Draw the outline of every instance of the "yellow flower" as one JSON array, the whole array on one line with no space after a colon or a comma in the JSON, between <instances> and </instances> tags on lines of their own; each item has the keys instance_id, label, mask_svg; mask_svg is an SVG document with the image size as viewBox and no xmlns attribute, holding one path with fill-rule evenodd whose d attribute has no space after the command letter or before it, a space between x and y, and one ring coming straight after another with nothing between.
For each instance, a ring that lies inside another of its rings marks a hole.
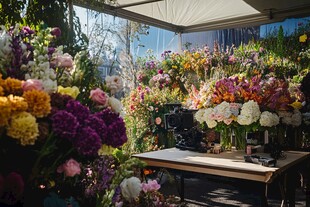
<instances>
[{"instance_id":1,"label":"yellow flower","mask_svg":"<svg viewBox=\"0 0 310 207\"><path fill-rule=\"evenodd\" d=\"M35 142L39 134L38 124L36 122L36 118L29 113L27 112L22 112L12 115L8 128L7 126L7 135L13 138L18 140L20 144L24 146L27 145L33 145Z\"/></svg>"},{"instance_id":2,"label":"yellow flower","mask_svg":"<svg viewBox=\"0 0 310 207\"><path fill-rule=\"evenodd\" d=\"M200 54L197 52L195 53L194 54L194 58L196 59L200 58Z\"/></svg>"},{"instance_id":3,"label":"yellow flower","mask_svg":"<svg viewBox=\"0 0 310 207\"><path fill-rule=\"evenodd\" d=\"M303 43L306 42L307 38L307 36L305 33L303 36L302 34L299 38L299 42Z\"/></svg>"},{"instance_id":4,"label":"yellow flower","mask_svg":"<svg viewBox=\"0 0 310 207\"><path fill-rule=\"evenodd\" d=\"M10 78L5 79L2 86L4 88L4 92L9 95L9 94L20 95L21 95L23 91L22 88L22 81L21 81L17 79L12 78L8 77Z\"/></svg>"},{"instance_id":5,"label":"yellow flower","mask_svg":"<svg viewBox=\"0 0 310 207\"><path fill-rule=\"evenodd\" d=\"M70 87L66 87L58 86L58 93L65 94L63 95L68 95L74 98L75 99L78 95L80 93L78 88L76 86Z\"/></svg>"},{"instance_id":6,"label":"yellow flower","mask_svg":"<svg viewBox=\"0 0 310 207\"><path fill-rule=\"evenodd\" d=\"M2 126L6 126L8 123L9 117L10 119L11 112L11 108L10 103L7 97L0 97L0 127Z\"/></svg>"},{"instance_id":7,"label":"yellow flower","mask_svg":"<svg viewBox=\"0 0 310 207\"><path fill-rule=\"evenodd\" d=\"M178 67L176 65L172 65L172 69L177 69Z\"/></svg>"},{"instance_id":8,"label":"yellow flower","mask_svg":"<svg viewBox=\"0 0 310 207\"><path fill-rule=\"evenodd\" d=\"M13 112L17 112L26 111L28 107L28 105L26 101L25 101L23 97L17 96L13 96L12 94L8 96L8 99L10 103L11 107L11 111Z\"/></svg>"},{"instance_id":9,"label":"yellow flower","mask_svg":"<svg viewBox=\"0 0 310 207\"><path fill-rule=\"evenodd\" d=\"M107 145L102 145L98 152L98 155L109 155L113 153L115 149L115 148L112 147Z\"/></svg>"},{"instance_id":10,"label":"yellow flower","mask_svg":"<svg viewBox=\"0 0 310 207\"><path fill-rule=\"evenodd\" d=\"M190 69L191 65L191 64L187 62L185 63L184 64L184 68L186 69Z\"/></svg>"},{"instance_id":11,"label":"yellow flower","mask_svg":"<svg viewBox=\"0 0 310 207\"><path fill-rule=\"evenodd\" d=\"M291 106L295 109L301 109L302 107L302 103L300 102L296 101L291 104L288 104Z\"/></svg>"},{"instance_id":12,"label":"yellow flower","mask_svg":"<svg viewBox=\"0 0 310 207\"><path fill-rule=\"evenodd\" d=\"M50 113L51 109L50 101L50 97L46 92L42 91L35 90L32 90L24 92L23 97L26 101L28 104L28 112L37 117L44 117L48 115Z\"/></svg>"}]
</instances>

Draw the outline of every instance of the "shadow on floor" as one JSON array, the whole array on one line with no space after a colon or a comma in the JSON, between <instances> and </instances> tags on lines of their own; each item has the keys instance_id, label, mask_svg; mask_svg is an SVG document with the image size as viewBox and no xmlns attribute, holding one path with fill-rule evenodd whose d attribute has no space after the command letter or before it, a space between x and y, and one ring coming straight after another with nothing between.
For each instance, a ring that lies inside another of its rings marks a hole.
<instances>
[{"instance_id":1,"label":"shadow on floor","mask_svg":"<svg viewBox=\"0 0 310 207\"><path fill-rule=\"evenodd\" d=\"M208 206L217 207L257 207L261 205L260 195L258 189L262 186L255 182L249 181L226 178L221 177L221 179L217 176L209 176L197 174L189 174L185 176L184 184L185 183L184 187L185 199L192 201L199 202L199 204L191 204L191 202L186 202L188 207ZM179 177L177 174L169 172L169 176L166 172L161 179L161 192L165 195L179 195L178 191ZM268 203L270 207L276 207L281 206L281 198L278 186L274 185L269 185L268 190ZM306 207L306 200L305 193L303 193L301 188L297 188L296 193L296 200L295 207Z\"/></svg>"}]
</instances>

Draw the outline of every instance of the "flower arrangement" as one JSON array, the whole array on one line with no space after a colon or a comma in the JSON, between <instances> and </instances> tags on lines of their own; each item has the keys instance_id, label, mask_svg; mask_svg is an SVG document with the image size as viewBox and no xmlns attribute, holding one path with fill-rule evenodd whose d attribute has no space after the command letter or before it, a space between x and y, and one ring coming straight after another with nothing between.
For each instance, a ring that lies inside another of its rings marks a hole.
<instances>
[{"instance_id":1,"label":"flower arrangement","mask_svg":"<svg viewBox=\"0 0 310 207\"><path fill-rule=\"evenodd\" d=\"M168 206L163 196L158 192L159 186L153 181L141 184L139 193L129 199L127 195L130 190L127 185L121 185L125 180L137 177L144 163L127 155L120 150L127 141L127 129L122 116L122 103L113 96L122 89L122 80L117 76L108 76L103 83L96 71L96 67L86 51L81 51L73 57L68 54L63 54L62 47L54 47L54 39L61 34L59 29L44 28L40 27L36 33L28 27L15 26L8 30L2 27L0 41L4 46L0 54L1 73L0 78L0 205L35 206L53 207L57 203L64 206L128 206L155 202L153 206Z\"/></svg>"}]
</instances>

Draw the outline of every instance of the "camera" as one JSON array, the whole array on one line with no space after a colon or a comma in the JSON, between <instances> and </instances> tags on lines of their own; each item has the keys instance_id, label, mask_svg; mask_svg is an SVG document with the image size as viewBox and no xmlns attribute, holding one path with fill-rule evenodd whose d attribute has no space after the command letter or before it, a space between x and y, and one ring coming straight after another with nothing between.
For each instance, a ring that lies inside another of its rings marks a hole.
<instances>
[{"instance_id":1,"label":"camera","mask_svg":"<svg viewBox=\"0 0 310 207\"><path fill-rule=\"evenodd\" d=\"M164 115L165 129L168 130L173 130L173 135L175 139L176 143L175 147L184 150L188 150L202 152L206 152L206 142L205 144L203 138L205 135L205 133L199 130L196 122L194 118L194 115L197 110L191 110L182 108L181 104L176 104L166 104L166 107L168 107L170 112Z\"/></svg>"},{"instance_id":2,"label":"camera","mask_svg":"<svg viewBox=\"0 0 310 207\"><path fill-rule=\"evenodd\" d=\"M177 130L188 130L195 126L194 115L194 113L198 110L193 110L185 109L181 107L181 104L166 104L166 106L168 106L171 112L164 115L165 127L166 130L172 129Z\"/></svg>"}]
</instances>

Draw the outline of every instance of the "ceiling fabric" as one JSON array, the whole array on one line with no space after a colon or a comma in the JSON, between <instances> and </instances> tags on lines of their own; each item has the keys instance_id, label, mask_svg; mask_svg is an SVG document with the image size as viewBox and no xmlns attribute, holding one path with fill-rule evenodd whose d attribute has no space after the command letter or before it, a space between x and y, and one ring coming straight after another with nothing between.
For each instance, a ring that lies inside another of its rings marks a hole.
<instances>
[{"instance_id":1,"label":"ceiling fabric","mask_svg":"<svg viewBox=\"0 0 310 207\"><path fill-rule=\"evenodd\" d=\"M212 30L251 26L281 21L287 18L310 16L310 0L117 0L117 5L109 5L102 3L102 0L73 0L73 4L86 8L124 18L130 20L139 22L176 32L187 33Z\"/></svg>"}]
</instances>

